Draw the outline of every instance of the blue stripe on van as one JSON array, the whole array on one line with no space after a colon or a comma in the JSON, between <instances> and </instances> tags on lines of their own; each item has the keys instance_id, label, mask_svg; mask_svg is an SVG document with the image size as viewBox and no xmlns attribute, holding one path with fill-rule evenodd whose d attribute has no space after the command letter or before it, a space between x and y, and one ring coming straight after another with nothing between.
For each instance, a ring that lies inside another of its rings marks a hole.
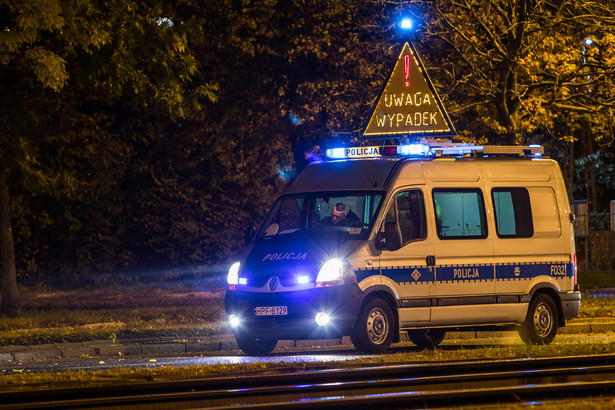
<instances>
[{"instance_id":1,"label":"blue stripe on van","mask_svg":"<svg viewBox=\"0 0 615 410\"><path fill-rule=\"evenodd\" d=\"M508 264L500 264L496 265L496 279L501 280L529 279L541 275L545 275L552 276L556 278L572 277L574 268L572 263L552 262L554 263L530 263Z\"/></svg>"},{"instance_id":2,"label":"blue stripe on van","mask_svg":"<svg viewBox=\"0 0 615 410\"><path fill-rule=\"evenodd\" d=\"M530 279L542 275L550 276L559 279L573 276L575 266L571 263L553 262L528 263L485 265L443 265L435 267L421 266L411 266L387 267L382 269L382 275L388 277L398 283L424 284L437 282L458 283L468 283L480 281L502 280L506 281ZM359 270L355 272L359 282L367 277L378 274L378 269L372 268L367 270Z\"/></svg>"},{"instance_id":3,"label":"blue stripe on van","mask_svg":"<svg viewBox=\"0 0 615 410\"><path fill-rule=\"evenodd\" d=\"M435 270L433 267L423 266L403 266L401 267L390 267L382 269L382 274L390 278L397 283L403 283L426 284L434 282L435 274Z\"/></svg>"},{"instance_id":4,"label":"blue stripe on van","mask_svg":"<svg viewBox=\"0 0 615 410\"><path fill-rule=\"evenodd\" d=\"M366 268L362 269L358 269L354 271L356 277L358 282L360 282L368 277L376 275L380 274L379 273L379 269L377 268Z\"/></svg>"},{"instance_id":5,"label":"blue stripe on van","mask_svg":"<svg viewBox=\"0 0 615 410\"><path fill-rule=\"evenodd\" d=\"M473 282L490 280L494 279L494 265L445 265L445 266L436 266L436 277L438 282L448 282L446 283L454 282Z\"/></svg>"}]
</instances>

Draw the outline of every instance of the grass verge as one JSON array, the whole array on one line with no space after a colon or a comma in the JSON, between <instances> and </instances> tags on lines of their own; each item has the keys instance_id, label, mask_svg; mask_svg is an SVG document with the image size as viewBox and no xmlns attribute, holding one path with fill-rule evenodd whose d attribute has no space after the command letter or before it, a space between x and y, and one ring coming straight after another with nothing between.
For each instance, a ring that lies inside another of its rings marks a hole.
<instances>
[{"instance_id":1,"label":"grass verge","mask_svg":"<svg viewBox=\"0 0 615 410\"><path fill-rule=\"evenodd\" d=\"M172 337L179 338L208 336L228 332L224 318L224 299L222 291L210 292L195 291L188 289L157 289L144 291L140 290L103 288L89 291L30 291L23 293L24 307L19 318L1 318L0 323L0 345L30 345L50 343L80 342L93 340L115 338L119 340L158 337ZM592 318L615 317L615 297L602 297L600 298L583 298L579 318Z\"/></svg>"}]
</instances>

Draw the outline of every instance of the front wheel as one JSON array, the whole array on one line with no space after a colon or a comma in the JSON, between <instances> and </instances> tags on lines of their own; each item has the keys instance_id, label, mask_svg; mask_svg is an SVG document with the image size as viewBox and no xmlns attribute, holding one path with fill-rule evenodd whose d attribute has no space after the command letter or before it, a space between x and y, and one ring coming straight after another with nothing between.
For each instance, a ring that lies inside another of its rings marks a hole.
<instances>
[{"instance_id":1,"label":"front wheel","mask_svg":"<svg viewBox=\"0 0 615 410\"><path fill-rule=\"evenodd\" d=\"M446 331L443 329L422 329L420 330L408 330L407 333L410 340L416 345L421 348L428 349L433 349L441 343L444 339L446 335Z\"/></svg>"},{"instance_id":2,"label":"front wheel","mask_svg":"<svg viewBox=\"0 0 615 410\"><path fill-rule=\"evenodd\" d=\"M270 339L253 336L249 335L242 331L238 330L235 335L236 340L237 344L242 351L248 355L253 356L264 356L269 354L273 351L277 344L278 340L274 339Z\"/></svg>"},{"instance_id":3,"label":"front wheel","mask_svg":"<svg viewBox=\"0 0 615 410\"><path fill-rule=\"evenodd\" d=\"M519 330L519 334L522 340L527 344L549 344L556 336L558 325L558 312L555 304L553 300L549 295L543 293L536 296L530 304L527 316L525 321Z\"/></svg>"},{"instance_id":4,"label":"front wheel","mask_svg":"<svg viewBox=\"0 0 615 410\"><path fill-rule=\"evenodd\" d=\"M392 309L383 299L375 298L369 301L363 308L355 328L351 337L353 344L358 351L366 353L381 353L388 349L393 339L395 328Z\"/></svg>"}]
</instances>

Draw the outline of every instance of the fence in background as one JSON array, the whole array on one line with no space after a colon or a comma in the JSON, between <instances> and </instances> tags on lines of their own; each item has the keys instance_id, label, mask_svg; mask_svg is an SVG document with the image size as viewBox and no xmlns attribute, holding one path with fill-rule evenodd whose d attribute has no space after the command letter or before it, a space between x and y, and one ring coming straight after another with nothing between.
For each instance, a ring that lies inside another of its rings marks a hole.
<instances>
[{"instance_id":1,"label":"fence in background","mask_svg":"<svg viewBox=\"0 0 615 410\"><path fill-rule=\"evenodd\" d=\"M590 271L615 270L615 200L610 202L610 213L589 213L589 204L587 200L581 200L579 201L571 201L571 207L572 211L575 215L574 230L575 233L578 267L580 271Z\"/></svg>"}]
</instances>

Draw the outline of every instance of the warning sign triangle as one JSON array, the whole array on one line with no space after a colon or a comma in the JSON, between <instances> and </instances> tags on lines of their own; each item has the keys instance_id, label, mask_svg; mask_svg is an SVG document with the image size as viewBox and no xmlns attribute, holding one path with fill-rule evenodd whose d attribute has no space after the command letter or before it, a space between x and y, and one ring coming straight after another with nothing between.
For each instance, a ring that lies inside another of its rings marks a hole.
<instances>
[{"instance_id":1,"label":"warning sign triangle","mask_svg":"<svg viewBox=\"0 0 615 410\"><path fill-rule=\"evenodd\" d=\"M406 42L398 60L380 98L364 133L364 137L376 138L380 137L385 138L390 135L405 134L420 136L451 136L456 134L454 127L414 48Z\"/></svg>"}]
</instances>

